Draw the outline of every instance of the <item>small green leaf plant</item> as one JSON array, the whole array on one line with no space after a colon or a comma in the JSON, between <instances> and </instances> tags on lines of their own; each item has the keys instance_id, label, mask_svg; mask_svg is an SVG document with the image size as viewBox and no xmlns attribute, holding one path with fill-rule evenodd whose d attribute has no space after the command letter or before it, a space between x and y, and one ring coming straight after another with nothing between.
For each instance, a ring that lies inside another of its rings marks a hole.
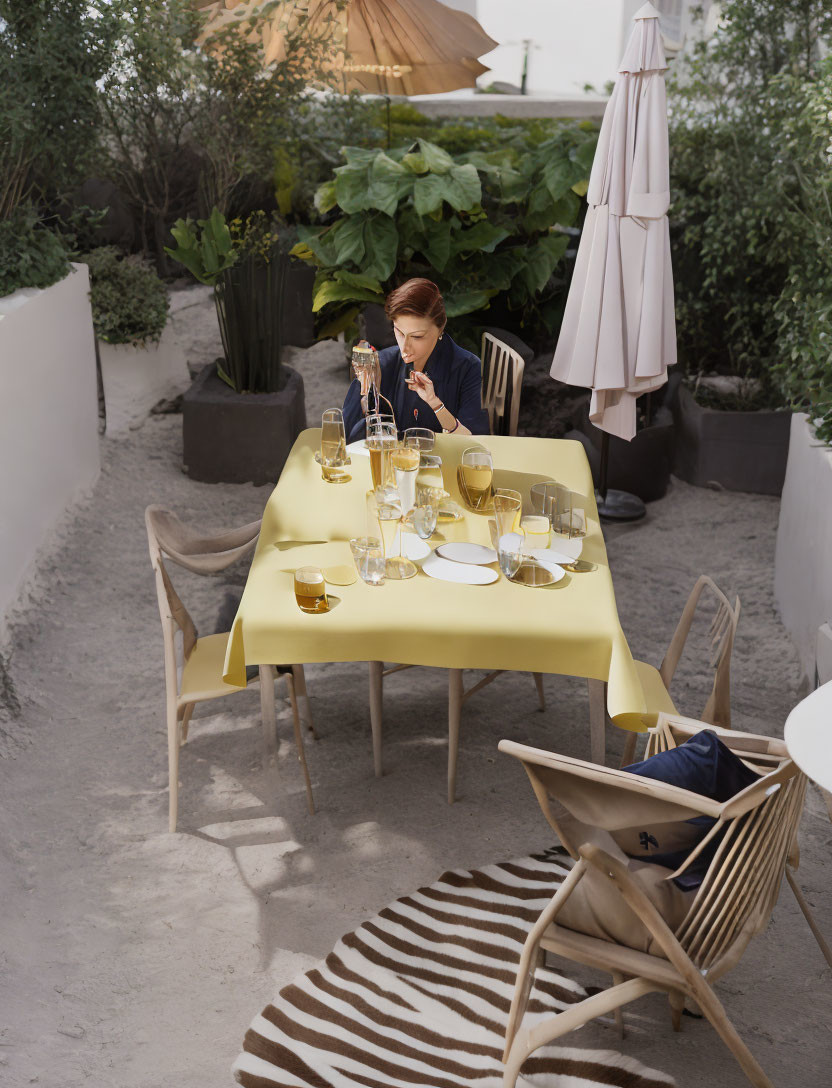
<instances>
[{"instance_id":1,"label":"small green leaf plant","mask_svg":"<svg viewBox=\"0 0 832 1088\"><path fill-rule=\"evenodd\" d=\"M447 315L471 326L488 308L497 307L516 326L529 328L549 339L562 307L565 283L554 275L565 254L571 229L579 218L597 138L596 125L566 122L535 147L466 152L456 156L425 139L391 150L345 147L342 152L345 162L317 191L314 205L327 222L318 226L301 226L292 254L317 266L313 303L320 338L351 328L362 305L381 302L392 286L414 275L432 278L443 292Z\"/></svg>"},{"instance_id":2,"label":"small green leaf plant","mask_svg":"<svg viewBox=\"0 0 832 1088\"><path fill-rule=\"evenodd\" d=\"M167 322L168 310L167 289L154 270L146 263L133 258L126 258L115 246L98 247L80 259L89 266L91 288L90 293L94 329L98 339L113 344L128 344L142 347L148 342L158 341Z\"/></svg>"},{"instance_id":3,"label":"small green leaf plant","mask_svg":"<svg viewBox=\"0 0 832 1088\"><path fill-rule=\"evenodd\" d=\"M215 207L207 220L178 219L171 229L171 233L177 244L176 248L165 247L165 252L176 261L184 265L199 282L211 286L215 285L225 269L231 267L237 259L232 240L231 232L224 215Z\"/></svg>"}]
</instances>

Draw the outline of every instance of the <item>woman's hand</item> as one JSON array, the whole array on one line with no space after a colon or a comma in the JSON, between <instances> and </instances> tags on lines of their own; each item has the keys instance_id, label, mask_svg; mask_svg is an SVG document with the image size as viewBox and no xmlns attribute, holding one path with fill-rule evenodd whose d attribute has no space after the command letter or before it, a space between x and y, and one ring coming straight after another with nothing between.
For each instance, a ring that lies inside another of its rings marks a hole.
<instances>
[{"instance_id":1,"label":"woman's hand","mask_svg":"<svg viewBox=\"0 0 832 1088\"><path fill-rule=\"evenodd\" d=\"M406 382L408 388L416 392L419 397L431 407L440 403L439 399L436 395L433 383L429 377L423 372L413 370Z\"/></svg>"}]
</instances>

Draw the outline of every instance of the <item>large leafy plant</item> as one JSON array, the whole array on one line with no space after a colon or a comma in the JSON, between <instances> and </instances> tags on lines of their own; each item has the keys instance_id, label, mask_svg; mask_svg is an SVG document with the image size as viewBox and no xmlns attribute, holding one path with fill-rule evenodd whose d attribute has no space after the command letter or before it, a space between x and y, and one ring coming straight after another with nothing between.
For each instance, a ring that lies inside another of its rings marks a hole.
<instances>
[{"instance_id":1,"label":"large leafy plant","mask_svg":"<svg viewBox=\"0 0 832 1088\"><path fill-rule=\"evenodd\" d=\"M597 138L595 125L565 123L533 150L519 151L513 147L454 155L426 140L388 150L347 147L342 151L346 161L316 193L316 207L330 221L319 227L301 227L294 254L318 266L312 307L319 316L319 335L331 335L352 325L362 304L381 301L394 284L417 274L431 277L442 289L449 318L466 318L469 325L491 307L516 326L552 335L562 306L563 282L553 276L568 246L568 230L578 221Z\"/></svg>"}]
</instances>

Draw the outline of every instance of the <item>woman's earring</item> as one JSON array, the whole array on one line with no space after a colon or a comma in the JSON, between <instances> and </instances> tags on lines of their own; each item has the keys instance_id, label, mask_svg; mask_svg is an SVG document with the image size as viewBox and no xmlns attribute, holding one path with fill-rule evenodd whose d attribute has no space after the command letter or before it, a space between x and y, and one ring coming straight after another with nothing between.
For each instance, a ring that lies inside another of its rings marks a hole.
<instances>
[{"instance_id":1,"label":"woman's earring","mask_svg":"<svg viewBox=\"0 0 832 1088\"><path fill-rule=\"evenodd\" d=\"M443 338L443 334L439 334L441 335L437 338L441 341Z\"/></svg>"}]
</instances>

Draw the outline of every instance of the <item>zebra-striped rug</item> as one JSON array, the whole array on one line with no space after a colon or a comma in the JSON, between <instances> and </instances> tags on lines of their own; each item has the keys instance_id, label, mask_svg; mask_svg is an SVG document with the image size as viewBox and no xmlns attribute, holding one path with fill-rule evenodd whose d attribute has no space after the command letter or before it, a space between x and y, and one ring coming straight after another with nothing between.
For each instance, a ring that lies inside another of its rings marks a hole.
<instances>
[{"instance_id":1,"label":"zebra-striped rug","mask_svg":"<svg viewBox=\"0 0 832 1088\"><path fill-rule=\"evenodd\" d=\"M295 979L252 1023L233 1069L243 1088L445 1088L501 1088L503 1038L521 948L529 929L572 863L560 851L551 852L473 871L448 871L436 882L396 901L339 941L324 963ZM600 1085L628 1088L667 1088L674 1080L614 1051L591 1051L551 1045L532 1054L517 1085L529 1088L585 1088ZM548 968L538 971L529 1012L546 1015L586 996L584 989Z\"/></svg>"}]
</instances>

